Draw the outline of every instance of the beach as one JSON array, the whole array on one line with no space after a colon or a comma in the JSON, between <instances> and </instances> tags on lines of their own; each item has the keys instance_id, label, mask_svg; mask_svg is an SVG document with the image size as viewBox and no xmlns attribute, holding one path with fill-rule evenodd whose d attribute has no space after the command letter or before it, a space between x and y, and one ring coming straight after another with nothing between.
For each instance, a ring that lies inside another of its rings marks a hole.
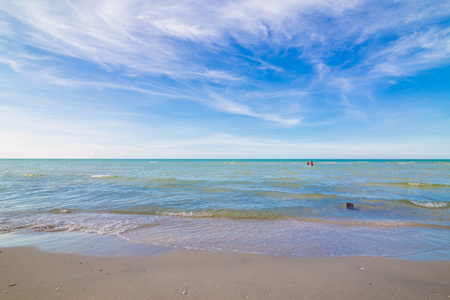
<instances>
[{"instance_id":1,"label":"beach","mask_svg":"<svg viewBox=\"0 0 450 300\"><path fill-rule=\"evenodd\" d=\"M282 257L252 254L181 250L175 250L146 257L108 257L41 251L33 247L9 247L0 249L0 283L2 299L448 299L450 295L450 261L414 261L410 260L370 257L314 258L296 257Z\"/></svg>"},{"instance_id":2,"label":"beach","mask_svg":"<svg viewBox=\"0 0 450 300\"><path fill-rule=\"evenodd\" d=\"M0 300L69 299L259 299L356 299L450 299L450 84L450 1L261 0L221 1L74 0L56 1L0 0Z\"/></svg>"},{"instance_id":3,"label":"beach","mask_svg":"<svg viewBox=\"0 0 450 300\"><path fill-rule=\"evenodd\" d=\"M0 160L0 299L380 299L448 299L450 295L450 225L448 196L450 189L448 160L423 161L397 160L315 160L313 168L301 160ZM347 209L346 203L352 203L352 209Z\"/></svg>"}]
</instances>

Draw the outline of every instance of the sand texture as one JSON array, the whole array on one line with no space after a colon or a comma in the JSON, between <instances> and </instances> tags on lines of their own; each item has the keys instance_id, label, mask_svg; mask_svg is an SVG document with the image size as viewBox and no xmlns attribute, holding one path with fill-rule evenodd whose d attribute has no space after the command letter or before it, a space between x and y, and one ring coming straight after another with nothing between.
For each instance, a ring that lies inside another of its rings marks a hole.
<instances>
[{"instance_id":1,"label":"sand texture","mask_svg":"<svg viewBox=\"0 0 450 300\"><path fill-rule=\"evenodd\" d=\"M450 261L414 261L395 259L367 257L325 258L296 258L234 253L223 253L177 250L142 258L134 257L99 257L65 253L43 252L31 247L0 248L0 299L258 299L450 299Z\"/></svg>"}]
</instances>

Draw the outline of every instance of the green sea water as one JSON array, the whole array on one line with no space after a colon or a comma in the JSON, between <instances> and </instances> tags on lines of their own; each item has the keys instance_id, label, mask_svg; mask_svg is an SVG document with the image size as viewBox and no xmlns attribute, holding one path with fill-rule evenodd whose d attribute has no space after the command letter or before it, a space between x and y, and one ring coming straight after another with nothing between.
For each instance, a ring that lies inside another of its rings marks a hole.
<instances>
[{"instance_id":1,"label":"green sea water","mask_svg":"<svg viewBox=\"0 0 450 300\"><path fill-rule=\"evenodd\" d=\"M313 167L306 164L306 160L0 160L0 234L14 232L45 232L72 231L115 236L131 242L190 249L234 251L280 255L309 256L338 256L357 255L390 256L408 255L420 252L450 250L450 160L316 160ZM346 202L354 203L354 210L346 209Z\"/></svg>"}]
</instances>

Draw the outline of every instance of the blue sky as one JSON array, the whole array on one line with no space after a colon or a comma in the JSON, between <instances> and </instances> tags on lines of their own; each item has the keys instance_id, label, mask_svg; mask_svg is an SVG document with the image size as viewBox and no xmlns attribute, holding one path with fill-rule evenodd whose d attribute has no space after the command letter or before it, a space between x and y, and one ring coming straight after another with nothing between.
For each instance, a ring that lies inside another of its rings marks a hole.
<instances>
[{"instance_id":1,"label":"blue sky","mask_svg":"<svg viewBox=\"0 0 450 300\"><path fill-rule=\"evenodd\" d=\"M100 1L0 0L0 157L7 158L294 158L307 159L332 158L450 158L450 4L446 1L275 0L221 1Z\"/></svg>"}]
</instances>

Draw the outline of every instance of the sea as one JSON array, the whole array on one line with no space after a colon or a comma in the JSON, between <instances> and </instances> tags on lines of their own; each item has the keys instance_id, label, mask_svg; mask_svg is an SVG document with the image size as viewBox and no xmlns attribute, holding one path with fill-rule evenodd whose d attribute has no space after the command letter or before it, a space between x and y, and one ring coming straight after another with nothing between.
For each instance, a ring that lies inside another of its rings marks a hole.
<instances>
[{"instance_id":1,"label":"sea","mask_svg":"<svg viewBox=\"0 0 450 300\"><path fill-rule=\"evenodd\" d=\"M114 236L130 243L146 244L175 248L288 256L321 257L357 256L398 257L437 251L450 252L450 160L314 160L314 166L307 165L307 160L182 160L6 159L0 159L0 235L69 232ZM347 203L353 204L353 209L347 209Z\"/></svg>"}]
</instances>

